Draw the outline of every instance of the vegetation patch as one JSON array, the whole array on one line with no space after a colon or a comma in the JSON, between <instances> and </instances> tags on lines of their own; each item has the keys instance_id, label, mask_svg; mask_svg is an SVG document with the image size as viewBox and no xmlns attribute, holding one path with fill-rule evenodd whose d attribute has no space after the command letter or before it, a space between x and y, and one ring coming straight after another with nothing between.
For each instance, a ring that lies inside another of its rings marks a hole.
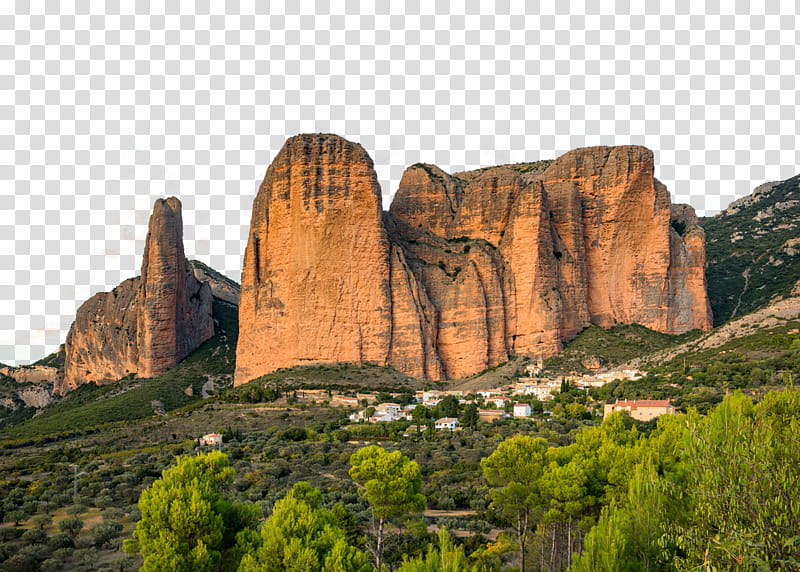
<instances>
[{"instance_id":1,"label":"vegetation patch","mask_svg":"<svg viewBox=\"0 0 800 572\"><path fill-rule=\"evenodd\" d=\"M707 273L708 292L716 326L736 317L747 314L765 305L778 296L787 296L800 278L800 250L790 245L800 236L800 175L779 184L759 200L732 213L699 219L706 233Z\"/></svg>"},{"instance_id":2,"label":"vegetation patch","mask_svg":"<svg viewBox=\"0 0 800 572\"><path fill-rule=\"evenodd\" d=\"M612 367L630 360L686 342L703 334L698 330L679 335L673 335L656 332L638 324L617 325L609 329L593 325L583 330L556 355L545 360L545 366L548 370L566 373L574 371L587 374L590 370L584 365L595 358L605 367Z\"/></svg>"}]
</instances>

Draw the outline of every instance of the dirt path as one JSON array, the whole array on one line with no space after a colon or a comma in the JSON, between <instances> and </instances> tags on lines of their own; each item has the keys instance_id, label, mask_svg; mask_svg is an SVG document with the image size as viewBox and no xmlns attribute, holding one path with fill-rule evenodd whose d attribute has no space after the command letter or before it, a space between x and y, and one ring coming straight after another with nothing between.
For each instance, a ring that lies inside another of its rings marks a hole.
<instances>
[{"instance_id":1,"label":"dirt path","mask_svg":"<svg viewBox=\"0 0 800 572\"><path fill-rule=\"evenodd\" d=\"M745 282L742 290L739 294L736 305L733 310L729 318L731 321L736 315L740 306L743 295L747 292L749 285L749 276L751 268L749 267L743 271L742 276Z\"/></svg>"}]
</instances>

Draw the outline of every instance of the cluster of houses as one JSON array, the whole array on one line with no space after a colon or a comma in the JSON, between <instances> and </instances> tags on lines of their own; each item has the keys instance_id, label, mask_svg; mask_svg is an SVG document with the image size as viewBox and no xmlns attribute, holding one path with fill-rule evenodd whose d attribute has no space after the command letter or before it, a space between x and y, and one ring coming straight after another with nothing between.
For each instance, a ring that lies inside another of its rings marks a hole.
<instances>
[{"instance_id":1,"label":"cluster of houses","mask_svg":"<svg viewBox=\"0 0 800 572\"><path fill-rule=\"evenodd\" d=\"M413 421L413 411L420 405L428 408L432 408L438 405L445 396L455 396L461 404L468 402L464 391L454 390L452 391L422 391L415 393L416 402L408 405L402 406L396 403L387 402L376 405L370 416L367 409L362 409L348 416L351 422L366 422L373 423L403 420ZM509 417L531 417L531 406L526 403L514 403L510 413L506 408L512 402L511 398L499 394L503 389L476 392L484 398L484 403L492 408L478 409L478 416L480 420L489 422ZM459 423L457 418L445 417L435 420L434 426L436 430L455 430L459 428Z\"/></svg>"},{"instance_id":2,"label":"cluster of houses","mask_svg":"<svg viewBox=\"0 0 800 572\"><path fill-rule=\"evenodd\" d=\"M562 377L558 379L540 377L543 369L542 359L526 367L527 377L522 377L509 386L467 392L463 390L428 390L415 392L415 403L404 406L394 402L383 402L371 408L362 407L368 403L374 403L377 399L377 393L358 393L354 396L322 389L298 390L294 393L298 399L307 402L326 402L332 405L360 409L349 416L350 421L376 423L402 420L413 421L413 410L420 405L429 408L436 407L445 397L454 396L462 404L468 402L467 393L480 395L486 408L478 409L478 420L489 422L510 417L519 418L531 417L532 407L527 403L516 402L513 396L533 396L539 401L549 401L560 392L565 380L571 387L587 390L591 387L598 387L616 379L636 379L644 374L638 370L624 370ZM604 417L615 411L625 411L634 419L648 421L661 415L675 413L675 408L666 400L636 400L605 404ZM452 431L460 429L458 419L450 417L435 419L434 428L438 431L447 430ZM205 446L219 446L222 442L222 434L211 433L197 439L198 443ZM424 429L412 425L406 430L407 434ZM395 398L404 394L394 393L390 396Z\"/></svg>"},{"instance_id":3,"label":"cluster of houses","mask_svg":"<svg viewBox=\"0 0 800 572\"><path fill-rule=\"evenodd\" d=\"M514 401L513 396L532 396L541 401L549 401L560 392L564 381L576 388L586 390L592 387L598 387L616 379L635 379L642 376L643 372L636 370L624 370L585 375L576 375L556 379L539 377L542 366L539 361L527 367L528 377L519 378L516 383L507 386L471 392L482 398L486 408L478 410L479 420L489 422L509 417L522 418L531 417L531 405ZM412 420L412 412L419 404L432 409L448 396L455 396L461 404L467 403L467 392L460 390L439 391L428 390L415 392L416 403L404 406L394 403L380 403L368 417L366 408L350 415L350 421L376 423L385 421ZM647 421L664 414L675 413L675 408L666 400L634 400L605 405L604 416L616 411L625 411L635 419ZM356 407L365 402L374 402L375 394L359 394L355 397L331 396L332 403ZM458 428L458 420L454 418L440 418L433 423L437 430L454 430Z\"/></svg>"}]
</instances>

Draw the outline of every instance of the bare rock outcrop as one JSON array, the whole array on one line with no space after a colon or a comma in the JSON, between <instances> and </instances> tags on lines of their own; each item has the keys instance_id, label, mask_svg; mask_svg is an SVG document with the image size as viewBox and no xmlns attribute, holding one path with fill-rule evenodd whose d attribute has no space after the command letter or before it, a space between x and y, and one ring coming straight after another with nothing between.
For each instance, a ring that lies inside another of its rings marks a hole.
<instances>
[{"instance_id":1,"label":"bare rock outcrop","mask_svg":"<svg viewBox=\"0 0 800 572\"><path fill-rule=\"evenodd\" d=\"M38 408L42 408L51 403L53 386L59 375L58 368L45 365L27 365L15 367L0 364L0 380L6 380L16 382L12 384L5 384L0 391L0 405L8 410L13 411L22 406Z\"/></svg>"},{"instance_id":2,"label":"bare rock outcrop","mask_svg":"<svg viewBox=\"0 0 800 572\"><path fill-rule=\"evenodd\" d=\"M17 383L26 384L52 384L58 374L58 369L54 367L39 365L28 365L15 367L0 364L0 375L6 376L14 379Z\"/></svg>"},{"instance_id":3,"label":"bare rock outcrop","mask_svg":"<svg viewBox=\"0 0 800 572\"><path fill-rule=\"evenodd\" d=\"M243 273L236 385L281 367L317 362L368 361L393 367L408 374L437 380L467 376L507 360L510 355L549 356L590 323L608 327L622 323L638 323L661 332L680 333L695 328L710 329L711 316L705 291L704 236L691 207L672 206L666 188L654 178L653 154L642 146L598 147L575 150L552 162L503 166L451 175L432 165L417 164L407 168L389 212L380 215L380 195L371 161L362 147L332 135L302 135L290 139L272 163L256 198Z\"/></svg>"},{"instance_id":4,"label":"bare rock outcrop","mask_svg":"<svg viewBox=\"0 0 800 572\"><path fill-rule=\"evenodd\" d=\"M392 334L389 242L382 220L380 191L372 161L362 146L333 135L299 135L289 139L268 169L253 205L250 233L243 265L239 319L240 328L235 379L237 384L278 368L307 363L344 361L386 363Z\"/></svg>"},{"instance_id":5,"label":"bare rock outcrop","mask_svg":"<svg viewBox=\"0 0 800 572\"><path fill-rule=\"evenodd\" d=\"M80 307L65 343L64 377L56 381L54 393L62 394L84 383L107 383L135 373L142 377L149 377L162 373L175 366L214 333L211 302L212 298L210 285L197 280L183 253L181 201L173 197L157 200L151 215L140 277L127 280L110 292L96 294Z\"/></svg>"},{"instance_id":6,"label":"bare rock outcrop","mask_svg":"<svg viewBox=\"0 0 800 572\"><path fill-rule=\"evenodd\" d=\"M196 260L190 260L189 263L196 279L200 282L208 283L213 297L229 303L238 307L240 294L240 286L228 277L223 275L201 262Z\"/></svg>"}]
</instances>

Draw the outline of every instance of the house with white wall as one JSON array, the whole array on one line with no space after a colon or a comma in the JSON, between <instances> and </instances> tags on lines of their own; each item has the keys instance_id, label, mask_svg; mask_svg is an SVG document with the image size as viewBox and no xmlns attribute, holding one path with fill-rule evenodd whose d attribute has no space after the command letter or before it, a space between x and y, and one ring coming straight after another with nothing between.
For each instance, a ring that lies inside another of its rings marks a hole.
<instances>
[{"instance_id":1,"label":"house with white wall","mask_svg":"<svg viewBox=\"0 0 800 572\"><path fill-rule=\"evenodd\" d=\"M513 414L514 418L525 417L531 417L531 406L526 403L514 403Z\"/></svg>"}]
</instances>

